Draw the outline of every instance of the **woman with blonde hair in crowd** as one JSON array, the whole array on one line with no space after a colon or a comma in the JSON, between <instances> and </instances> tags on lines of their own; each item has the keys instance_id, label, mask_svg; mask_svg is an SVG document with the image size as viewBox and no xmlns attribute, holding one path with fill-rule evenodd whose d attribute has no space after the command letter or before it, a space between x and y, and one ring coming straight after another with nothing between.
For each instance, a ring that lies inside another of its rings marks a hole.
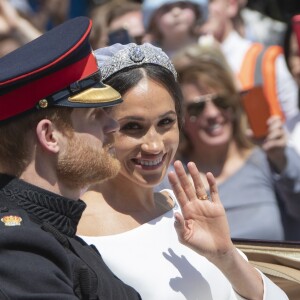
<instances>
[{"instance_id":1,"label":"woman with blonde hair in crowd","mask_svg":"<svg viewBox=\"0 0 300 300\"><path fill-rule=\"evenodd\" d=\"M184 163L194 161L201 174L202 179L207 171L211 171L214 175L219 188L220 195L227 214L232 237L239 238L279 240L300 240L300 203L299 199L300 185L300 159L295 150L287 146L287 140L281 119L277 116L270 117L267 122L268 133L259 146L255 146L247 134L245 118L241 103L241 95L237 88L230 70L216 41L207 41L187 47L177 54L173 60L184 96L185 118L184 135L176 157ZM169 186L166 178L165 180L158 188Z\"/></svg>"}]
</instances>

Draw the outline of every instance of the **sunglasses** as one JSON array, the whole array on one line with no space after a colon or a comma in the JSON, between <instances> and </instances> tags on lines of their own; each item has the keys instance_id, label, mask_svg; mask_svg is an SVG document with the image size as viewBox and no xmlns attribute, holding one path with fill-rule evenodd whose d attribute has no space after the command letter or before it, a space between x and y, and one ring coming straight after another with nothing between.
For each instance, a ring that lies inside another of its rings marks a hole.
<instances>
[{"instance_id":1,"label":"sunglasses","mask_svg":"<svg viewBox=\"0 0 300 300\"><path fill-rule=\"evenodd\" d=\"M189 115L192 116L196 117L200 115L204 110L207 102L212 101L215 106L219 108L224 110L229 108L231 106L228 102L228 98L224 96L216 94L209 94L207 95L201 96L200 98L196 100L192 103L186 105L186 110Z\"/></svg>"}]
</instances>

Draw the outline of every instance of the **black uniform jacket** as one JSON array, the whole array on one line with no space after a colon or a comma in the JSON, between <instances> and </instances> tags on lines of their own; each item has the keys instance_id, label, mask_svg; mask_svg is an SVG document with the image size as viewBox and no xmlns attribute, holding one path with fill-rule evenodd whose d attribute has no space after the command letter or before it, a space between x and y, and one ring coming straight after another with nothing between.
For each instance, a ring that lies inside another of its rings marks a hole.
<instances>
[{"instance_id":1,"label":"black uniform jacket","mask_svg":"<svg viewBox=\"0 0 300 300\"><path fill-rule=\"evenodd\" d=\"M54 300L77 299L115 299L126 300L141 299L136 291L119 280L108 268L97 251L75 235L78 222L85 207L85 203L80 200L76 201L65 198L8 175L0 174L0 299Z\"/></svg>"}]
</instances>

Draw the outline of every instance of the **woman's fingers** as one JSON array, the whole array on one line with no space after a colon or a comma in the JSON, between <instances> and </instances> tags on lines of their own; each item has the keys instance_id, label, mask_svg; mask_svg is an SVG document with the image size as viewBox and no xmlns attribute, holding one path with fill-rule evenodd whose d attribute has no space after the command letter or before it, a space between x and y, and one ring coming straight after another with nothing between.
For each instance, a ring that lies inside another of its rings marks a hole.
<instances>
[{"instance_id":1,"label":"woman's fingers","mask_svg":"<svg viewBox=\"0 0 300 300\"><path fill-rule=\"evenodd\" d=\"M216 181L212 173L210 172L209 171L206 175L206 177L208 181L210 187L210 191L211 201L215 203L221 202L219 197L217 185Z\"/></svg>"},{"instance_id":2,"label":"woman's fingers","mask_svg":"<svg viewBox=\"0 0 300 300\"><path fill-rule=\"evenodd\" d=\"M169 173L168 176L169 181L172 187L174 193L178 201L181 206L185 205L189 200L186 195L185 191L183 189L180 181L179 180L175 166L176 162L175 161L174 166L176 173L172 172Z\"/></svg>"},{"instance_id":3,"label":"woman's fingers","mask_svg":"<svg viewBox=\"0 0 300 300\"><path fill-rule=\"evenodd\" d=\"M193 200L197 199L195 189L188 176L181 162L179 161L175 161L174 164L174 168L179 181L182 189L184 192L188 200Z\"/></svg>"},{"instance_id":4,"label":"woman's fingers","mask_svg":"<svg viewBox=\"0 0 300 300\"><path fill-rule=\"evenodd\" d=\"M172 186L174 192L176 196L180 201L183 204L188 201L201 200L209 200L206 190L202 181L200 177L200 174L194 162L189 162L187 165L188 171L191 176L193 183L192 184L181 162L176 160L174 164L175 173L173 172L169 173L169 180ZM217 186L214 178L211 172L208 178L211 192L218 196Z\"/></svg>"},{"instance_id":5,"label":"woman's fingers","mask_svg":"<svg viewBox=\"0 0 300 300\"><path fill-rule=\"evenodd\" d=\"M192 178L197 199L202 200L208 200L209 198L207 194L206 190L200 177L200 174L194 162L189 162L187 166L188 168L188 170Z\"/></svg>"}]
</instances>

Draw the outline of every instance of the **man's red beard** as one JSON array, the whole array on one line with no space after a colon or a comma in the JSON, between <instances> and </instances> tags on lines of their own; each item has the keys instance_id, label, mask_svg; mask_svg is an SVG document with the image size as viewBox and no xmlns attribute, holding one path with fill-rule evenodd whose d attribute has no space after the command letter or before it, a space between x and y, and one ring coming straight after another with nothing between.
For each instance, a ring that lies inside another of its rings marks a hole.
<instances>
[{"instance_id":1,"label":"man's red beard","mask_svg":"<svg viewBox=\"0 0 300 300\"><path fill-rule=\"evenodd\" d=\"M98 148L88 145L84 138L73 135L68 141L67 148L59 155L57 163L57 174L60 181L70 188L85 188L91 185L116 176L120 169L120 162L109 153L108 147Z\"/></svg>"}]
</instances>

